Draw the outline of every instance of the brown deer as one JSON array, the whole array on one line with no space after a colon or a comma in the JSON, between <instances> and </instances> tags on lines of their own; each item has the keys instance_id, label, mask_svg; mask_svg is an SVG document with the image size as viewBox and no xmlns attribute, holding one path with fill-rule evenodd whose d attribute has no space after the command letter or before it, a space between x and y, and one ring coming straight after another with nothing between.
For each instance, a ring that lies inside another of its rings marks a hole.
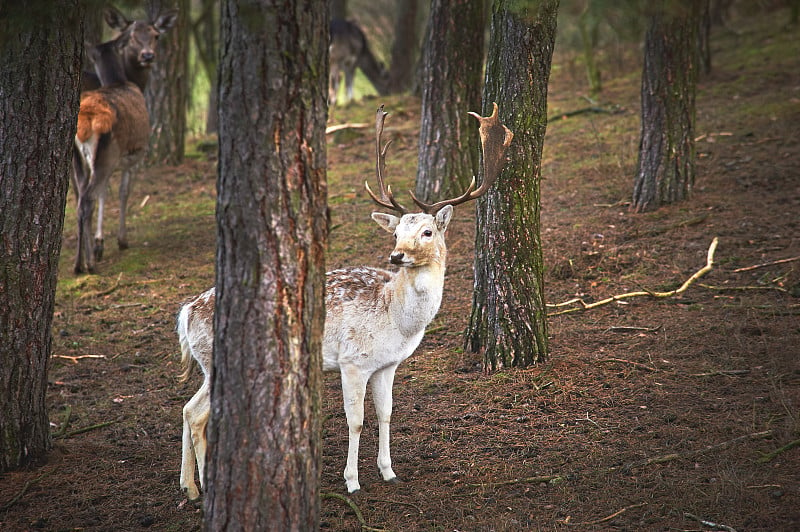
<instances>
[{"instance_id":1,"label":"brown deer","mask_svg":"<svg viewBox=\"0 0 800 532\"><path fill-rule=\"evenodd\" d=\"M87 53L95 66L96 74L83 73L82 87L98 87L82 92L75 148L73 152L73 182L78 204L78 251L74 268L75 273L94 270L95 262L101 260L103 252L103 226L104 206L110 175L121 165L120 200L120 220L118 232L119 249L127 249L126 210L132 174L143 157L149 135L149 118L142 94L149 78L149 70L155 59L155 47L159 36L173 26L177 17L177 10L170 10L150 17L149 21L130 21L114 8L109 6L103 13L109 26L120 31L119 37L87 49ZM97 225L93 247L89 240L95 199L98 203Z\"/></svg>"},{"instance_id":2,"label":"brown deer","mask_svg":"<svg viewBox=\"0 0 800 532\"><path fill-rule=\"evenodd\" d=\"M330 24L330 38L329 53L330 73L329 96L329 107L335 107L342 75L344 73L347 101L353 100L353 84L356 68L360 68L376 89L381 96L386 93L389 74L382 63L375 58L370 49L363 31L353 22L340 19L333 19Z\"/></svg>"},{"instance_id":3,"label":"brown deer","mask_svg":"<svg viewBox=\"0 0 800 532\"><path fill-rule=\"evenodd\" d=\"M379 446L377 464L383 479L390 482L398 480L391 465L389 440L393 381L398 364L413 354L441 303L444 283L446 256L445 231L451 219L454 206L480 197L493 185L505 162L505 152L514 135L498 120L497 107L495 103L493 114L486 118L470 112L479 120L484 162L484 181L476 191L474 179L466 192L457 198L427 204L410 195L422 212L411 213L395 200L390 187L384 185L385 157L388 142L381 150L381 139L386 113L380 107L376 120L376 168L380 197L366 185L367 194L380 206L395 212L402 216L375 212L371 217L385 230L394 234L396 244L389 258L390 263L400 268L395 272L369 267L355 267L327 272L326 291L326 314L322 352L324 370L340 372L345 410L349 432L349 449L344 475L348 492L360 490L358 475L358 451L364 416L366 385L370 382L379 425ZM181 307L177 320L177 330L181 346L183 367L182 382L189 377L194 358L200 366L204 376L203 385L183 408L183 442L180 484L190 500L198 499L200 494L195 481L195 460L203 483L206 460L206 428L209 416L215 292L213 287Z\"/></svg>"}]
</instances>

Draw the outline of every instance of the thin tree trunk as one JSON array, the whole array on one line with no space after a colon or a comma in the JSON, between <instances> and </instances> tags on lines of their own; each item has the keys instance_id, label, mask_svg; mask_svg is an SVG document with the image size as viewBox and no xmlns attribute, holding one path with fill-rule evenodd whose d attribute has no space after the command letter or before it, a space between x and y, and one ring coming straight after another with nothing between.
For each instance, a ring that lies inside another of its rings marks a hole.
<instances>
[{"instance_id":1,"label":"thin tree trunk","mask_svg":"<svg viewBox=\"0 0 800 532\"><path fill-rule=\"evenodd\" d=\"M444 197L456 197L464 191L477 171L480 151L479 139L475 133L474 121L466 115L470 111L477 111L480 104L484 45L485 10L482 2L467 0L456 1L434 0L431 9L423 53L421 123L419 142L419 159L416 183L416 196L426 202L434 202Z\"/></svg>"},{"instance_id":2,"label":"thin tree trunk","mask_svg":"<svg viewBox=\"0 0 800 532\"><path fill-rule=\"evenodd\" d=\"M206 502L207 530L316 530L319 520L321 344L324 321L324 253L327 234L325 125L326 121L328 27L327 8L322 2L265 0L242 2L231 0L222 4L221 30L218 198L217 204L218 236L214 360L208 440L209 463Z\"/></svg>"},{"instance_id":3,"label":"thin tree trunk","mask_svg":"<svg viewBox=\"0 0 800 532\"><path fill-rule=\"evenodd\" d=\"M407 90L413 81L414 68L417 57L418 48L416 22L418 4L416 0L396 0L395 4L397 9L394 36L394 41L391 54L390 78L388 84L387 93L398 93Z\"/></svg>"},{"instance_id":4,"label":"thin tree trunk","mask_svg":"<svg viewBox=\"0 0 800 532\"><path fill-rule=\"evenodd\" d=\"M484 353L485 368L492 370L510 366L525 367L544 360L549 352L543 284L543 260L541 251L539 189L541 174L541 158L546 128L547 89L555 37L558 0L544 0L526 8L515 2L501 0L494 3L483 101L484 115L494 101L499 104L502 121L516 134L509 149L509 164L489 193L477 202L475 285L471 317L465 337L466 349Z\"/></svg>"},{"instance_id":5,"label":"thin tree trunk","mask_svg":"<svg viewBox=\"0 0 800 532\"><path fill-rule=\"evenodd\" d=\"M0 153L4 154L0 163L0 472L41 461L50 447L49 421L45 401L48 364L51 353L51 327L73 140L77 121L83 40L83 2L71 1L43 9L43 4L15 3L5 7L0 22Z\"/></svg>"},{"instance_id":6,"label":"thin tree trunk","mask_svg":"<svg viewBox=\"0 0 800 532\"><path fill-rule=\"evenodd\" d=\"M147 159L149 163L179 164L183 161L186 124L186 116L190 87L188 64L189 38L191 32L189 15L191 3L189 0L149 0L162 9L177 7L179 11L176 25L160 39L157 52L157 59L151 68L151 77L145 92L145 97L151 121L151 136Z\"/></svg>"},{"instance_id":7,"label":"thin tree trunk","mask_svg":"<svg viewBox=\"0 0 800 532\"><path fill-rule=\"evenodd\" d=\"M656 5L646 34L641 94L642 102L641 136L631 209L637 213L655 209L664 204L675 203L690 196L694 183L694 132L696 84L698 64L696 43L701 3L690 0L663 0Z\"/></svg>"}]
</instances>

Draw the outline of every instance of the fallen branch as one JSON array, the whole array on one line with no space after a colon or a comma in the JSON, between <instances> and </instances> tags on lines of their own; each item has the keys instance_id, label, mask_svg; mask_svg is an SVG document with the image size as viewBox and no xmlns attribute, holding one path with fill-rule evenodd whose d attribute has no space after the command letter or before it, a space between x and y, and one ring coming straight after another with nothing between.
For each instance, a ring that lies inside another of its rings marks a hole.
<instances>
[{"instance_id":1,"label":"fallen branch","mask_svg":"<svg viewBox=\"0 0 800 532\"><path fill-rule=\"evenodd\" d=\"M71 405L67 405L64 417L64 421L58 431L53 434L53 438L63 437L69 425L71 420L72 409Z\"/></svg>"},{"instance_id":2,"label":"fallen branch","mask_svg":"<svg viewBox=\"0 0 800 532\"><path fill-rule=\"evenodd\" d=\"M366 522L359 508L351 498L332 492L325 492L320 494L321 499L336 499L344 502L353 510L363 530L374 532L384 532L384 529L370 527Z\"/></svg>"},{"instance_id":3,"label":"fallen branch","mask_svg":"<svg viewBox=\"0 0 800 532\"><path fill-rule=\"evenodd\" d=\"M644 364L624 359L614 358L609 358L605 359L601 359L596 361L602 363L610 362L614 362L628 364L638 368L653 372L659 371L658 369Z\"/></svg>"},{"instance_id":4,"label":"fallen branch","mask_svg":"<svg viewBox=\"0 0 800 532\"><path fill-rule=\"evenodd\" d=\"M84 359L97 359L106 358L106 355L79 355L75 356L65 355L52 355L53 358L59 358L66 359L71 361L75 364L77 364L79 360Z\"/></svg>"},{"instance_id":5,"label":"fallen branch","mask_svg":"<svg viewBox=\"0 0 800 532\"><path fill-rule=\"evenodd\" d=\"M722 286L710 285L702 283L698 283L698 286L708 289L712 290L721 291L757 291L772 290L784 292L788 292L788 290L782 287L778 286Z\"/></svg>"},{"instance_id":6,"label":"fallen branch","mask_svg":"<svg viewBox=\"0 0 800 532\"><path fill-rule=\"evenodd\" d=\"M749 271L774 265L787 263L790 262L800 260L800 256L776 260L754 265L752 266L744 267L733 270L734 273L737 273Z\"/></svg>"},{"instance_id":7,"label":"fallen branch","mask_svg":"<svg viewBox=\"0 0 800 532\"><path fill-rule=\"evenodd\" d=\"M105 290L97 291L83 294L77 299L85 299L104 296L109 294L115 291L119 287L121 279L123 272L120 272L117 278L115 283L109 288Z\"/></svg>"},{"instance_id":8,"label":"fallen branch","mask_svg":"<svg viewBox=\"0 0 800 532\"><path fill-rule=\"evenodd\" d=\"M72 431L58 437L68 438L77 435L92 431L98 429L106 427L116 423L119 420L114 420L106 422L100 423Z\"/></svg>"},{"instance_id":9,"label":"fallen branch","mask_svg":"<svg viewBox=\"0 0 800 532\"><path fill-rule=\"evenodd\" d=\"M692 514L684 512L684 516L697 521L706 526L721 530L724 530L728 532L737 532L734 528L723 524L715 523L711 521L706 520Z\"/></svg>"},{"instance_id":10,"label":"fallen branch","mask_svg":"<svg viewBox=\"0 0 800 532\"><path fill-rule=\"evenodd\" d=\"M800 439L791 442L770 453L767 453L757 460L759 464L760 463L766 463L770 461L780 454L791 449L795 447L800 446Z\"/></svg>"},{"instance_id":11,"label":"fallen branch","mask_svg":"<svg viewBox=\"0 0 800 532\"><path fill-rule=\"evenodd\" d=\"M467 486L476 487L491 488L522 483L535 484L566 480L566 476L560 475L548 475L546 476L540 476L521 478L495 482L470 484Z\"/></svg>"},{"instance_id":12,"label":"fallen branch","mask_svg":"<svg viewBox=\"0 0 800 532\"><path fill-rule=\"evenodd\" d=\"M608 328L605 332L625 333L630 332L657 332L663 328L663 325L660 325L656 327L624 326L613 326Z\"/></svg>"},{"instance_id":13,"label":"fallen branch","mask_svg":"<svg viewBox=\"0 0 800 532\"><path fill-rule=\"evenodd\" d=\"M716 236L712 241L707 254L707 261L705 266L699 270L683 283L678 289L666 292L644 291L631 292L613 296L593 303L586 303L583 299L579 298L571 300L570 303L580 303L579 307L564 310L548 314L548 316L556 316L576 312L582 310L588 310L614 302L632 298L648 296L654 298L669 298L684 292L698 279L713 269L715 251L718 244L718 239ZM566 304L559 304L554 306L563 306Z\"/></svg>"},{"instance_id":14,"label":"fallen branch","mask_svg":"<svg viewBox=\"0 0 800 532\"><path fill-rule=\"evenodd\" d=\"M46 472L37 477L26 482L23 486L19 493L16 495L6 503L0 506L0 512L4 512L16 504L24 495L29 487L55 472L55 470Z\"/></svg>"},{"instance_id":15,"label":"fallen branch","mask_svg":"<svg viewBox=\"0 0 800 532\"><path fill-rule=\"evenodd\" d=\"M592 521L573 523L565 520L564 524L572 526L592 526L600 524L609 521L627 511L628 510L638 508L646 505L648 503L642 502L644 503L640 503L628 506L617 511L606 517Z\"/></svg>"},{"instance_id":16,"label":"fallen branch","mask_svg":"<svg viewBox=\"0 0 800 532\"><path fill-rule=\"evenodd\" d=\"M694 374L689 374L689 376L694 377L719 376L728 376L748 374L751 370L745 369L741 370L719 370L711 372L700 373Z\"/></svg>"},{"instance_id":17,"label":"fallen branch","mask_svg":"<svg viewBox=\"0 0 800 532\"><path fill-rule=\"evenodd\" d=\"M334 132L346 129L359 129L368 127L371 124L365 123L346 123L344 124L340 124L326 127L326 134L334 133Z\"/></svg>"},{"instance_id":18,"label":"fallen branch","mask_svg":"<svg viewBox=\"0 0 800 532\"><path fill-rule=\"evenodd\" d=\"M620 114L618 113L624 112L617 107L607 108L596 106L591 106L558 114L548 118L548 122L552 122L574 116L587 113Z\"/></svg>"}]
</instances>

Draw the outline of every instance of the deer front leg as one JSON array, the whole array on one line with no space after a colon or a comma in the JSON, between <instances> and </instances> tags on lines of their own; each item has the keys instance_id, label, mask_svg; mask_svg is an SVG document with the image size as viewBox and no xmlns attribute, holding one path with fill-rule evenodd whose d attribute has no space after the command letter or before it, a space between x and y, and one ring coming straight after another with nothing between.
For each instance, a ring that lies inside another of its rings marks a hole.
<instances>
[{"instance_id":1,"label":"deer front leg","mask_svg":"<svg viewBox=\"0 0 800 532\"><path fill-rule=\"evenodd\" d=\"M195 481L195 461L197 464L201 486L203 486L206 454L206 431L210 410L209 386L204 382L200 389L184 407L183 412L182 462L181 464L180 485L189 500L194 501L201 497Z\"/></svg>"},{"instance_id":2,"label":"deer front leg","mask_svg":"<svg viewBox=\"0 0 800 532\"><path fill-rule=\"evenodd\" d=\"M104 249L103 228L104 207L107 190L107 185L99 189L98 204L97 225L95 230L94 243L94 253L95 261L98 262L102 259Z\"/></svg>"},{"instance_id":3,"label":"deer front leg","mask_svg":"<svg viewBox=\"0 0 800 532\"><path fill-rule=\"evenodd\" d=\"M77 225L78 231L77 246L77 253L73 272L77 274L85 272L94 273L94 263L90 238L91 232L91 218L93 214L94 205L94 201L89 191L85 190L81 192L77 207Z\"/></svg>"},{"instance_id":4,"label":"deer front leg","mask_svg":"<svg viewBox=\"0 0 800 532\"><path fill-rule=\"evenodd\" d=\"M364 412L364 402L367 379L358 368L352 367L346 368L342 367L341 373L344 407L348 425L349 442L348 447L348 455L344 475L348 492L353 493L361 489L358 478L358 458L360 437L363 426Z\"/></svg>"},{"instance_id":5,"label":"deer front leg","mask_svg":"<svg viewBox=\"0 0 800 532\"><path fill-rule=\"evenodd\" d=\"M390 482L399 482L391 466L390 445L390 425L392 409L392 392L393 382L397 366L395 365L376 372L371 379L373 398L378 420L379 432L379 444L377 464L383 479Z\"/></svg>"}]
</instances>

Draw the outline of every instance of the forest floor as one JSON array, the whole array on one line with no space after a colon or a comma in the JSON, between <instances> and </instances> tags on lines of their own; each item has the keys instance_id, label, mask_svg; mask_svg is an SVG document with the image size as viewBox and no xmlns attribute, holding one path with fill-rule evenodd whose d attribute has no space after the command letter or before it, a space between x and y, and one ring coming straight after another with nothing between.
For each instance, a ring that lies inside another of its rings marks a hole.
<instances>
[{"instance_id":1,"label":"forest floor","mask_svg":"<svg viewBox=\"0 0 800 532\"><path fill-rule=\"evenodd\" d=\"M459 207L448 231L449 261L443 306L415 355L400 367L395 384L392 454L401 485L383 484L375 466L377 424L368 414L361 443L361 494L354 500L369 528L394 531L633 530L800 530L800 448L783 448L800 438L800 95L800 38L780 24L789 16L781 11L768 18L741 21L738 32L720 31L712 37L713 73L700 79L697 100L697 180L692 199L643 215L628 211L639 135L639 68L634 61L607 78L598 104L617 111L552 119L548 127L542 173L542 235L548 304L579 297L591 302L630 291L673 291L705 265L712 240L718 238L712 269L681 294L668 298L639 297L549 318L550 358L536 367L484 373L481 356L461 348L471 305L474 217L472 207ZM73 277L75 202L70 194L57 297L48 399L55 438L47 465L0 475L0 530L199 530L202 517L178 489L181 443L181 409L199 385L199 376L179 385L179 350L173 324L180 303L214 283L215 163L198 157L179 167L149 167L136 183L131 203L130 249L120 253L114 244L116 203L109 210L106 252L97 275ZM361 186L373 173L373 132L370 128L330 134L328 148L332 226L328 269L352 264L384 265L393 242L368 217L373 209ZM416 165L419 101L387 97L387 138L393 138L388 170L397 191L410 185ZM337 374L325 376L322 492L345 495L342 473L346 455L347 432ZM557 52L549 92L551 118L587 106L584 80ZM360 530L355 513L339 498L322 499L322 529ZM378 101L369 99L336 111L351 122L371 122Z\"/></svg>"}]
</instances>

